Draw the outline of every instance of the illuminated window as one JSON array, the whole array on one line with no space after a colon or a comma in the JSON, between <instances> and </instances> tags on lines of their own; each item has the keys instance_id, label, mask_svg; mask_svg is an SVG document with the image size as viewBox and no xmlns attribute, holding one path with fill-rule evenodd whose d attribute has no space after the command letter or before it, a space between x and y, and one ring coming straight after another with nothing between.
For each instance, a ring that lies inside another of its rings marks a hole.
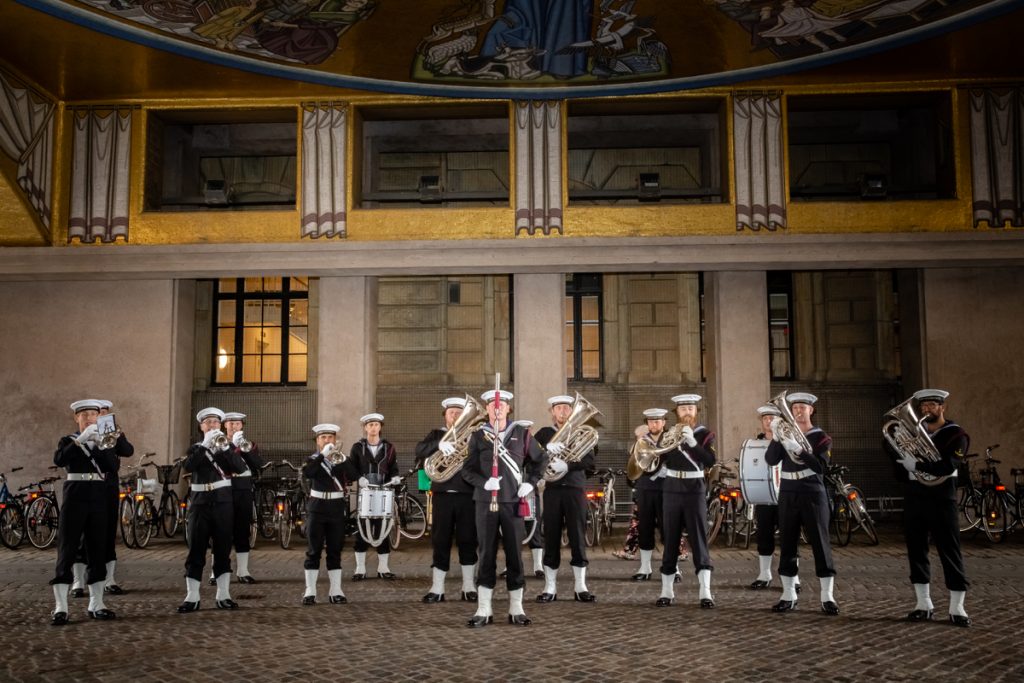
<instances>
[{"instance_id":1,"label":"illuminated window","mask_svg":"<svg viewBox=\"0 0 1024 683\"><path fill-rule=\"evenodd\" d=\"M566 375L569 380L601 380L603 375L602 340L602 276L598 274L573 274L566 277L565 316Z\"/></svg>"},{"instance_id":2,"label":"illuminated window","mask_svg":"<svg viewBox=\"0 0 1024 683\"><path fill-rule=\"evenodd\" d=\"M213 356L213 383L221 385L278 384L306 384L307 375L308 341L308 278L253 277L249 278L225 278L218 281L215 297L215 328Z\"/></svg>"}]
</instances>

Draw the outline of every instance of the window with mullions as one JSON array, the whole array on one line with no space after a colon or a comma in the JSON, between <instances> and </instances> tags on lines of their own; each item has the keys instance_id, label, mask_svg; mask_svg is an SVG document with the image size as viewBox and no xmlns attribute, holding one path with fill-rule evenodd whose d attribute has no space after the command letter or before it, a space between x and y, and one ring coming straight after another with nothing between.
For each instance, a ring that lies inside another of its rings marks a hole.
<instances>
[{"instance_id":1,"label":"window with mullions","mask_svg":"<svg viewBox=\"0 0 1024 683\"><path fill-rule=\"evenodd\" d=\"M307 379L308 335L308 278L254 277L250 278L223 278L218 281L215 295L214 384L223 385L278 384L305 384Z\"/></svg>"},{"instance_id":2,"label":"window with mullions","mask_svg":"<svg viewBox=\"0 0 1024 683\"><path fill-rule=\"evenodd\" d=\"M603 378L602 327L601 313L602 307L602 276L598 274L572 274L566 276L565 320L566 375L569 380L586 380L599 381Z\"/></svg>"},{"instance_id":3,"label":"window with mullions","mask_svg":"<svg viewBox=\"0 0 1024 683\"><path fill-rule=\"evenodd\" d=\"M792 278L790 272L769 272L767 279L770 357L771 380L786 380L794 378L793 367L793 346L792 332L793 328L792 305Z\"/></svg>"}]
</instances>

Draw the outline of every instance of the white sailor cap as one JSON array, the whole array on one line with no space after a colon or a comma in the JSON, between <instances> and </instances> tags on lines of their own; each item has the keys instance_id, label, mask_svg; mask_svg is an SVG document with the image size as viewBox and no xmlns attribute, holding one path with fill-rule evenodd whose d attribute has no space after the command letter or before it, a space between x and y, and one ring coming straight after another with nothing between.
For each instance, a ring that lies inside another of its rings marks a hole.
<instances>
[{"instance_id":1,"label":"white sailor cap","mask_svg":"<svg viewBox=\"0 0 1024 683\"><path fill-rule=\"evenodd\" d=\"M466 402L465 398L457 397L450 397L445 399L441 402L442 408L446 410L450 408L465 408Z\"/></svg>"},{"instance_id":2,"label":"white sailor cap","mask_svg":"<svg viewBox=\"0 0 1024 683\"><path fill-rule=\"evenodd\" d=\"M239 412L228 412L224 414L223 421L244 421L248 417L244 414Z\"/></svg>"},{"instance_id":3,"label":"white sailor cap","mask_svg":"<svg viewBox=\"0 0 1024 683\"><path fill-rule=\"evenodd\" d=\"M677 405L695 405L701 401L702 397L696 394L682 394L673 396L671 400Z\"/></svg>"},{"instance_id":4,"label":"white sailor cap","mask_svg":"<svg viewBox=\"0 0 1024 683\"><path fill-rule=\"evenodd\" d=\"M86 410L92 410L99 411L101 407L101 402L96 399L81 399L70 404L70 409L76 413Z\"/></svg>"},{"instance_id":5,"label":"white sailor cap","mask_svg":"<svg viewBox=\"0 0 1024 683\"><path fill-rule=\"evenodd\" d=\"M110 400L98 399L97 401L102 409L109 410L113 408L113 404Z\"/></svg>"},{"instance_id":6,"label":"white sailor cap","mask_svg":"<svg viewBox=\"0 0 1024 683\"><path fill-rule=\"evenodd\" d=\"M376 422L383 423L384 419L383 415L379 413L374 412L365 415L360 418L361 423L365 425L370 422Z\"/></svg>"},{"instance_id":7,"label":"white sailor cap","mask_svg":"<svg viewBox=\"0 0 1024 683\"><path fill-rule=\"evenodd\" d=\"M769 404L765 404L757 408L757 412L758 416L762 417L767 415L770 416L781 416L781 412L778 408L773 405Z\"/></svg>"},{"instance_id":8,"label":"white sailor cap","mask_svg":"<svg viewBox=\"0 0 1024 683\"><path fill-rule=\"evenodd\" d=\"M494 402L495 394L495 390L490 390L485 392L481 395L481 399L486 403ZM500 400L506 403L510 403L513 397L512 393L504 390L500 390Z\"/></svg>"},{"instance_id":9,"label":"white sailor cap","mask_svg":"<svg viewBox=\"0 0 1024 683\"><path fill-rule=\"evenodd\" d=\"M211 417L215 417L222 421L224 420L225 415L220 409L213 407L208 407L200 410L196 415L197 422L202 423L204 419Z\"/></svg>"},{"instance_id":10,"label":"white sailor cap","mask_svg":"<svg viewBox=\"0 0 1024 683\"><path fill-rule=\"evenodd\" d=\"M666 409L660 408L651 408L643 411L644 418L648 420L653 419L665 419L668 412Z\"/></svg>"},{"instance_id":11,"label":"white sailor cap","mask_svg":"<svg viewBox=\"0 0 1024 683\"><path fill-rule=\"evenodd\" d=\"M917 402L932 401L939 403L944 403L946 398L949 396L949 392L941 389L923 389L914 393L913 397Z\"/></svg>"},{"instance_id":12,"label":"white sailor cap","mask_svg":"<svg viewBox=\"0 0 1024 683\"><path fill-rule=\"evenodd\" d=\"M803 403L813 406L818 401L818 397L813 394L806 392L794 392L787 395L787 400L790 404Z\"/></svg>"},{"instance_id":13,"label":"white sailor cap","mask_svg":"<svg viewBox=\"0 0 1024 683\"><path fill-rule=\"evenodd\" d=\"M335 434L339 433L341 429L338 425L330 423L322 423L313 427L312 430L317 436L324 433Z\"/></svg>"},{"instance_id":14,"label":"white sailor cap","mask_svg":"<svg viewBox=\"0 0 1024 683\"><path fill-rule=\"evenodd\" d=\"M549 406L553 407L557 405L566 404L570 405L575 402L575 398L567 395L558 395L556 396L552 396L547 399Z\"/></svg>"}]
</instances>

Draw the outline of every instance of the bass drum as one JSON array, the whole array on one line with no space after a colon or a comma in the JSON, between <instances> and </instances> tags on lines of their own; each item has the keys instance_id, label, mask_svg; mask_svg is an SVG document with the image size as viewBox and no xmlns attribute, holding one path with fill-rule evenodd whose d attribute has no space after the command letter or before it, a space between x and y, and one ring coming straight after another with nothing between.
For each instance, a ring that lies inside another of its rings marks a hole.
<instances>
[{"instance_id":1,"label":"bass drum","mask_svg":"<svg viewBox=\"0 0 1024 683\"><path fill-rule=\"evenodd\" d=\"M778 505L778 498L781 476L781 464L773 466L768 465L764 457L771 440L749 439L742 444L739 462L739 477L741 490L745 501L757 505Z\"/></svg>"}]
</instances>

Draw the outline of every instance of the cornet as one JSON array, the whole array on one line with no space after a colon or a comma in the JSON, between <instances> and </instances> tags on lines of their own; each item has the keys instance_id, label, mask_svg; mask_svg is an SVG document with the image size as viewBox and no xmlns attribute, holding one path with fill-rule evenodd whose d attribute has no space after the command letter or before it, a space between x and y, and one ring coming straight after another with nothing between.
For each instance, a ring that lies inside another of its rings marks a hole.
<instances>
[{"instance_id":1,"label":"cornet","mask_svg":"<svg viewBox=\"0 0 1024 683\"><path fill-rule=\"evenodd\" d=\"M121 436L122 432L118 427L115 431L103 433L100 437L99 446L100 449L110 449L114 447L119 437Z\"/></svg>"},{"instance_id":2,"label":"cornet","mask_svg":"<svg viewBox=\"0 0 1024 683\"><path fill-rule=\"evenodd\" d=\"M322 452L326 461L333 465L344 463L348 458L348 454L341 450L340 445L332 444L327 444Z\"/></svg>"},{"instance_id":3,"label":"cornet","mask_svg":"<svg viewBox=\"0 0 1024 683\"><path fill-rule=\"evenodd\" d=\"M214 438L213 444L214 450L220 451L224 451L229 449L232 445L231 441L225 434L221 433L221 434Z\"/></svg>"},{"instance_id":4,"label":"cornet","mask_svg":"<svg viewBox=\"0 0 1024 683\"><path fill-rule=\"evenodd\" d=\"M242 453L250 453L254 445L243 436L241 437L236 445Z\"/></svg>"}]
</instances>

